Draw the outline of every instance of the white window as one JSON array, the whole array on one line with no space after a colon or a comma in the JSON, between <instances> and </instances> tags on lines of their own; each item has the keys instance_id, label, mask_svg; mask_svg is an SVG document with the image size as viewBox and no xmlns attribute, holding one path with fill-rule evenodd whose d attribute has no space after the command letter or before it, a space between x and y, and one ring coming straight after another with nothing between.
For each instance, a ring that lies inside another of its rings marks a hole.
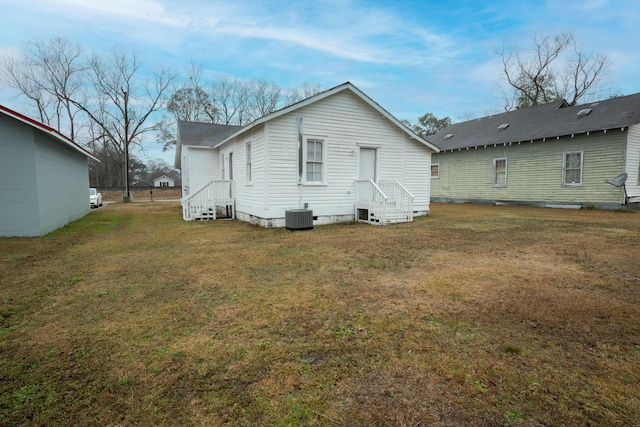
<instances>
[{"instance_id":1,"label":"white window","mask_svg":"<svg viewBox=\"0 0 640 427\"><path fill-rule=\"evenodd\" d=\"M431 178L439 178L439 164L431 164Z\"/></svg>"},{"instance_id":2,"label":"white window","mask_svg":"<svg viewBox=\"0 0 640 427\"><path fill-rule=\"evenodd\" d=\"M563 180L562 184L568 186L578 186L582 184L582 163L583 152L568 152L563 154Z\"/></svg>"},{"instance_id":3,"label":"white window","mask_svg":"<svg viewBox=\"0 0 640 427\"><path fill-rule=\"evenodd\" d=\"M252 182L252 149L251 151L252 146L250 141L246 143L246 180L247 184L251 184Z\"/></svg>"},{"instance_id":4,"label":"white window","mask_svg":"<svg viewBox=\"0 0 640 427\"><path fill-rule=\"evenodd\" d=\"M305 157L304 165L305 167L304 175L306 183L323 183L325 179L324 168L325 163L324 159L325 153L325 141L321 139L309 138L306 141L306 149L304 153Z\"/></svg>"},{"instance_id":5,"label":"white window","mask_svg":"<svg viewBox=\"0 0 640 427\"><path fill-rule=\"evenodd\" d=\"M507 158L493 158L493 187L506 187L507 177Z\"/></svg>"}]
</instances>

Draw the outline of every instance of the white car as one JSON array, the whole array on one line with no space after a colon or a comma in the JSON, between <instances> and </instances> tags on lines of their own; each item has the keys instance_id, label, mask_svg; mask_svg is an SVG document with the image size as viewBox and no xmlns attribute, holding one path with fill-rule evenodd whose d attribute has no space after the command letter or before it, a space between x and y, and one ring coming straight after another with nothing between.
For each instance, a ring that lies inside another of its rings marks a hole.
<instances>
[{"instance_id":1,"label":"white car","mask_svg":"<svg viewBox=\"0 0 640 427\"><path fill-rule=\"evenodd\" d=\"M98 192L96 188L90 188L89 191L89 196L90 204L91 208L97 207L101 207L103 205L102 196L100 192Z\"/></svg>"}]
</instances>

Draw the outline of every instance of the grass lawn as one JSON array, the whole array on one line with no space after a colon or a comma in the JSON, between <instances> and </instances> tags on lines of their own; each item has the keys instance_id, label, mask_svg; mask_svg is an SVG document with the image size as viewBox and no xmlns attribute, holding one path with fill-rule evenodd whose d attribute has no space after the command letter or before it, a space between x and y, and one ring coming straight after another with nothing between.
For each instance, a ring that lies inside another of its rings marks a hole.
<instances>
[{"instance_id":1,"label":"grass lawn","mask_svg":"<svg viewBox=\"0 0 640 427\"><path fill-rule=\"evenodd\" d=\"M417 218L414 223L383 227L354 224L329 225L302 232L262 228L234 221L183 222L178 203L111 204L43 238L2 238L0 246L0 426L142 425L261 426L480 426L639 425L640 415L640 212L625 212L434 204L430 216Z\"/></svg>"}]
</instances>

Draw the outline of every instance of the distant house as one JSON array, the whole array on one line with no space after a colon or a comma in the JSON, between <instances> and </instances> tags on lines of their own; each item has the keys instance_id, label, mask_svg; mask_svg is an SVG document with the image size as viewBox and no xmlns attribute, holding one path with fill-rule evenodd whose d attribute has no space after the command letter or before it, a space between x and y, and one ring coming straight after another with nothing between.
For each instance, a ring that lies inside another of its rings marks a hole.
<instances>
[{"instance_id":1,"label":"distant house","mask_svg":"<svg viewBox=\"0 0 640 427\"><path fill-rule=\"evenodd\" d=\"M87 214L90 210L89 189L88 159L99 160L83 148L55 130L26 116L0 105L0 236L40 236L48 233Z\"/></svg>"},{"instance_id":2,"label":"distant house","mask_svg":"<svg viewBox=\"0 0 640 427\"><path fill-rule=\"evenodd\" d=\"M351 83L347 82L263 117L244 127L199 123L179 122L176 158L176 167L181 169L183 190L183 215L185 220L216 218L221 214L268 227L287 226L287 214L300 211L311 214L315 224L357 220L374 224L411 221L414 215L427 215L430 206L429 169L432 153L439 151L435 146L415 134Z\"/></svg>"},{"instance_id":3,"label":"distant house","mask_svg":"<svg viewBox=\"0 0 640 427\"><path fill-rule=\"evenodd\" d=\"M137 180L131 184L131 187L136 188L143 188L148 189L153 186L153 184L143 180Z\"/></svg>"},{"instance_id":4,"label":"distant house","mask_svg":"<svg viewBox=\"0 0 640 427\"><path fill-rule=\"evenodd\" d=\"M161 175L163 176L158 177L153 180L153 186L156 187L175 187L175 180L172 178L165 175Z\"/></svg>"},{"instance_id":5,"label":"distant house","mask_svg":"<svg viewBox=\"0 0 640 427\"><path fill-rule=\"evenodd\" d=\"M442 149L432 156L431 175L431 201L524 204L542 206L591 207L612 208L625 204L624 188L607 183L622 173L627 173L626 190L630 202L640 201L640 93L571 107L562 101L490 116L455 124L429 137L430 141Z\"/></svg>"}]
</instances>

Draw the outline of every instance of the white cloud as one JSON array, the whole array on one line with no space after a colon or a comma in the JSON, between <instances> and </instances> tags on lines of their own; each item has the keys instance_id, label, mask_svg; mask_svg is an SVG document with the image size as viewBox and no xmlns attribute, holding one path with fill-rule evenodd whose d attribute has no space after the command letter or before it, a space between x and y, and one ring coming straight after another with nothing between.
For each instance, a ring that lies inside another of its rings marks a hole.
<instances>
[{"instance_id":1,"label":"white cloud","mask_svg":"<svg viewBox=\"0 0 640 427\"><path fill-rule=\"evenodd\" d=\"M389 13L372 8L349 9L349 3L344 3L339 10L314 10L314 14L298 12L263 14L261 9L240 11L227 9L222 13L213 13L213 7L208 19L198 21L197 29L203 34L220 35L250 39L282 42L302 48L315 50L333 56L351 60L381 64L402 64L424 62L452 52L451 45L444 36L431 33L421 27L417 27Z\"/></svg>"},{"instance_id":2,"label":"white cloud","mask_svg":"<svg viewBox=\"0 0 640 427\"><path fill-rule=\"evenodd\" d=\"M179 47L178 42L199 37L212 43L246 44L279 42L281 49L293 48L318 52L332 57L367 63L392 65L436 63L456 55L455 44L447 36L429 31L421 22L411 22L390 9L343 1L305 2L267 2L237 1L232 3L221 1L195 1L173 2L166 0L49 0L33 7L46 11L69 30L92 23L96 33L113 32L152 44Z\"/></svg>"},{"instance_id":3,"label":"white cloud","mask_svg":"<svg viewBox=\"0 0 640 427\"><path fill-rule=\"evenodd\" d=\"M556 33L574 29L577 39L588 49L609 53L614 63L613 74L623 93L639 91L635 74L640 62L635 45L640 37L640 3L635 0L618 0L615 7L602 0L587 0L581 3L548 0L537 3L502 0L446 3L433 0L412 3L410 8L402 1L376 0L31 0L7 3L2 13L10 18L0 30L0 47L13 47L27 39L61 36L80 43L88 50L100 51L117 44L129 43L141 53L148 64L169 63L181 71L190 60L203 65L207 76L224 73L241 78L264 78L286 87L306 81L318 82L326 88L350 79L394 114L411 119L430 111L437 115L458 116L456 109L481 113L497 103L492 95L493 83L501 74L495 50L503 45L528 46L534 30Z\"/></svg>"},{"instance_id":4,"label":"white cloud","mask_svg":"<svg viewBox=\"0 0 640 427\"><path fill-rule=\"evenodd\" d=\"M74 11L82 14L87 13L96 16L119 18L128 20L152 22L157 24L181 27L187 26L190 20L189 17L177 13L173 10L169 10L162 1L156 0L93 0L89 1L81 0L55 0L49 3L56 3L62 8L67 11ZM75 12L68 12L72 15Z\"/></svg>"}]
</instances>

